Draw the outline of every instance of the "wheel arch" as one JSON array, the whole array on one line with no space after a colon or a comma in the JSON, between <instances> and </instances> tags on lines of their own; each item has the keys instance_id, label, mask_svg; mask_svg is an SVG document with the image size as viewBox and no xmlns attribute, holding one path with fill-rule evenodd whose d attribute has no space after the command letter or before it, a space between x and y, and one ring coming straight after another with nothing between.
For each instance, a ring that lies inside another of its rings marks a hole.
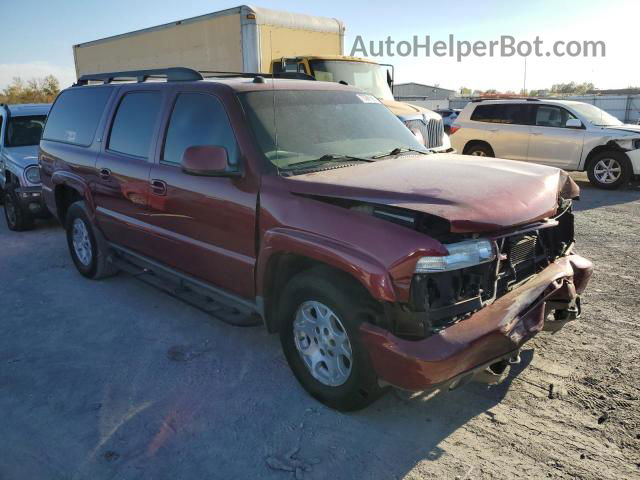
<instances>
[{"instance_id":1,"label":"wheel arch","mask_svg":"<svg viewBox=\"0 0 640 480\"><path fill-rule=\"evenodd\" d=\"M376 261L350 249L344 245L305 233L279 230L275 232L268 232L260 252L256 274L256 290L257 296L263 307L263 313L268 332L273 333L278 331L279 321L277 309L282 291L287 282L297 274L312 268L321 267L330 273L352 282L353 286L367 293L373 300L381 302L397 300L390 277L383 266Z\"/></svg>"},{"instance_id":2,"label":"wheel arch","mask_svg":"<svg viewBox=\"0 0 640 480\"><path fill-rule=\"evenodd\" d=\"M53 175L52 180L56 211L56 215L61 224L65 226L67 213L70 206L77 201L84 200L89 208L89 213L93 213L93 203L91 194L88 186L81 177L65 172L57 172Z\"/></svg>"},{"instance_id":3,"label":"wheel arch","mask_svg":"<svg viewBox=\"0 0 640 480\"><path fill-rule=\"evenodd\" d=\"M475 139L467 141L467 142L464 147L462 152L463 154L467 154L467 153L471 147L478 145L485 146L491 150L492 151L495 157L495 151L491 144L485 140L484 140Z\"/></svg>"},{"instance_id":4,"label":"wheel arch","mask_svg":"<svg viewBox=\"0 0 640 480\"><path fill-rule=\"evenodd\" d=\"M626 151L622 148L614 141L609 141L608 143L603 145L599 145L593 148L586 156L584 161L579 170L581 171L585 171L588 169L590 164L597 155L604 152L613 151L623 153L626 155Z\"/></svg>"}]
</instances>

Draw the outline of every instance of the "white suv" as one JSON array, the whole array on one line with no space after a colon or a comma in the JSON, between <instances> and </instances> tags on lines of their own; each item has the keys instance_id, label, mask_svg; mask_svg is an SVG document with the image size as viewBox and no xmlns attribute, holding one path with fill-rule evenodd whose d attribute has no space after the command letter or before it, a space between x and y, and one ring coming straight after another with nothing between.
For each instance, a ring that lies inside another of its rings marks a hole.
<instances>
[{"instance_id":1,"label":"white suv","mask_svg":"<svg viewBox=\"0 0 640 480\"><path fill-rule=\"evenodd\" d=\"M611 115L592 105L574 101L531 99L516 100L479 100L470 102L460 114L451 129L451 143L456 150L468 155L497 157L539 163L573 171L587 171L591 183L599 188L614 189L626 184L634 175L640 175L640 126L624 124Z\"/></svg>"}]
</instances>

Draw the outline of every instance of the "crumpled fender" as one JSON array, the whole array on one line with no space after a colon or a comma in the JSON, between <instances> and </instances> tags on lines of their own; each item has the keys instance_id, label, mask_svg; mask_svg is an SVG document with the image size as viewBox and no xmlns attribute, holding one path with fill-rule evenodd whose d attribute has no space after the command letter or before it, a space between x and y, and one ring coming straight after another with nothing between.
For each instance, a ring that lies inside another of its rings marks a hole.
<instances>
[{"instance_id":1,"label":"crumpled fender","mask_svg":"<svg viewBox=\"0 0 640 480\"><path fill-rule=\"evenodd\" d=\"M387 271L383 265L365 252L337 240L312 233L281 227L277 227L264 233L258 258L256 276L256 292L259 297L264 295L265 283L269 261L275 253L289 253L301 255L334 267L351 275L365 287L373 297L379 300L392 302L396 301L396 296L391 279Z\"/></svg>"}]
</instances>

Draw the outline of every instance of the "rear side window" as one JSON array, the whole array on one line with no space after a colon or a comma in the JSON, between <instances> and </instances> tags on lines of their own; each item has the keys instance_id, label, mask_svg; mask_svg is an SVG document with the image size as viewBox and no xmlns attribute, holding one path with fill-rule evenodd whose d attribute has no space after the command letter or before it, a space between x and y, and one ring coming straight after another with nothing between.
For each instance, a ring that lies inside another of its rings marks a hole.
<instances>
[{"instance_id":1,"label":"rear side window","mask_svg":"<svg viewBox=\"0 0 640 480\"><path fill-rule=\"evenodd\" d=\"M108 149L112 151L142 158L148 157L155 127L161 105L161 96L159 92L148 92L134 92L126 94L121 101L114 118L109 140Z\"/></svg>"},{"instance_id":2,"label":"rear side window","mask_svg":"<svg viewBox=\"0 0 640 480\"><path fill-rule=\"evenodd\" d=\"M83 146L89 146L92 142L99 122L107 102L112 92L112 87L75 87L61 93L50 111L43 134L43 139L73 144Z\"/></svg>"},{"instance_id":3,"label":"rear side window","mask_svg":"<svg viewBox=\"0 0 640 480\"><path fill-rule=\"evenodd\" d=\"M506 124L515 124L528 125L529 106L524 104L495 104L491 105L478 105L471 115L471 120L482 122Z\"/></svg>"},{"instance_id":4,"label":"rear side window","mask_svg":"<svg viewBox=\"0 0 640 480\"><path fill-rule=\"evenodd\" d=\"M230 165L234 165L237 160L237 148L234 134L225 110L221 102L215 97L207 94L193 93L183 93L178 96L170 120L167 132L165 146L162 161L173 164L180 164L184 151L191 146L221 146L226 148Z\"/></svg>"}]
</instances>

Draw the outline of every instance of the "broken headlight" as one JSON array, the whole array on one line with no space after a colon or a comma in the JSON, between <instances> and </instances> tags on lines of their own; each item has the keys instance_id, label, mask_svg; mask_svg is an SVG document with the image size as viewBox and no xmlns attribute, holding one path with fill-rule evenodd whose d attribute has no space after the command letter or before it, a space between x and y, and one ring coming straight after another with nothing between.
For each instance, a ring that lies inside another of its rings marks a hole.
<instances>
[{"instance_id":1,"label":"broken headlight","mask_svg":"<svg viewBox=\"0 0 640 480\"><path fill-rule=\"evenodd\" d=\"M447 256L437 256L423 257L418 260L415 271L417 273L425 273L455 270L481 264L492 261L495 257L495 252L492 244L489 240L483 239L478 240L472 240L449 244L444 245L448 252Z\"/></svg>"}]
</instances>

